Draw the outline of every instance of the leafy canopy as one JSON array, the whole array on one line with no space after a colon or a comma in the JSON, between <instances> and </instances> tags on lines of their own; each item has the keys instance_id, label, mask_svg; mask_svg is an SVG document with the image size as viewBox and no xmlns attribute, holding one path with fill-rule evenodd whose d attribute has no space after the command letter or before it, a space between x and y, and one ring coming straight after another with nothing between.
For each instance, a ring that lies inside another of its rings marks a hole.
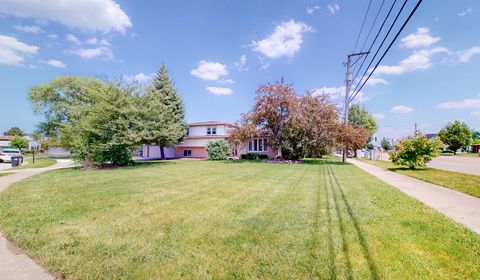
<instances>
[{"instance_id":1,"label":"leafy canopy","mask_svg":"<svg viewBox=\"0 0 480 280\"><path fill-rule=\"evenodd\" d=\"M103 82L97 79L85 77L61 76L48 83L31 88L29 98L36 112L44 114L46 120L42 126L48 127L53 135L57 137L60 145L70 150L75 156L86 167L103 164L109 162L116 165L125 165L131 162L130 149L136 144L132 130L134 126L134 87L125 86L118 82L107 81Z\"/></svg>"},{"instance_id":2,"label":"leafy canopy","mask_svg":"<svg viewBox=\"0 0 480 280\"><path fill-rule=\"evenodd\" d=\"M348 117L348 122L353 125L363 127L367 130L370 136L370 137L377 131L378 127L376 120L373 115L369 113L369 111L363 106L358 105L360 104L352 104L350 107Z\"/></svg>"},{"instance_id":3,"label":"leafy canopy","mask_svg":"<svg viewBox=\"0 0 480 280\"><path fill-rule=\"evenodd\" d=\"M391 149L391 145L390 141L386 140L388 139L383 138L381 141L381 143L380 143L382 148L387 151L389 151Z\"/></svg>"},{"instance_id":4,"label":"leafy canopy","mask_svg":"<svg viewBox=\"0 0 480 280\"><path fill-rule=\"evenodd\" d=\"M25 134L20 128L16 127L13 127L8 130L4 132L4 135L9 136L21 136L19 137L25 136Z\"/></svg>"},{"instance_id":5,"label":"leafy canopy","mask_svg":"<svg viewBox=\"0 0 480 280\"><path fill-rule=\"evenodd\" d=\"M462 148L464 149L471 144L472 138L472 131L466 123L456 120L453 122L449 123L439 132L439 136L442 141L447 145L449 149L453 151L454 155L458 149Z\"/></svg>"},{"instance_id":6,"label":"leafy canopy","mask_svg":"<svg viewBox=\"0 0 480 280\"><path fill-rule=\"evenodd\" d=\"M28 147L28 142L27 140L20 137L15 137L11 142L11 144L10 144L13 148L24 149Z\"/></svg>"},{"instance_id":7,"label":"leafy canopy","mask_svg":"<svg viewBox=\"0 0 480 280\"><path fill-rule=\"evenodd\" d=\"M419 167L426 166L426 164L439 155L443 144L438 137L433 138L429 140L426 136L420 135L414 135L406 138L398 142L394 147L394 151L390 153L390 158L395 165L406 166L412 169Z\"/></svg>"},{"instance_id":8,"label":"leafy canopy","mask_svg":"<svg viewBox=\"0 0 480 280\"><path fill-rule=\"evenodd\" d=\"M207 143L206 150L208 154L208 159L211 160L224 160L228 158L229 154L229 145L227 141L223 140L219 140L217 141L210 141Z\"/></svg>"}]
</instances>

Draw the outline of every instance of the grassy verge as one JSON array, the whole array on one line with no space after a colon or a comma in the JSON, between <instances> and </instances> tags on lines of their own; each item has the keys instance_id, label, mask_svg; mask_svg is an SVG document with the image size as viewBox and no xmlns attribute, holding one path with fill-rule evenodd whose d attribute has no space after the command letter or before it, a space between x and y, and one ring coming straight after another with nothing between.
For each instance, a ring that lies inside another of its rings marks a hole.
<instances>
[{"instance_id":1,"label":"grassy verge","mask_svg":"<svg viewBox=\"0 0 480 280\"><path fill-rule=\"evenodd\" d=\"M35 159L35 163L33 163L33 159L31 155L24 157L24 161L28 164L26 164L8 169L9 170L27 169L30 168L42 168L50 166L56 163L56 160L48 157L42 156L36 156Z\"/></svg>"},{"instance_id":2,"label":"grassy verge","mask_svg":"<svg viewBox=\"0 0 480 280\"><path fill-rule=\"evenodd\" d=\"M57 170L34 176L13 185L0 195L0 228L9 239L57 276L66 279L220 279L274 279L285 278L300 279L323 278L356 279L480 279L480 237L467 229L353 166L333 159L323 159L305 164L287 165L250 162L170 161L142 164L132 168L87 171L78 169Z\"/></svg>"},{"instance_id":3,"label":"grassy verge","mask_svg":"<svg viewBox=\"0 0 480 280\"><path fill-rule=\"evenodd\" d=\"M391 162L385 161L377 161L362 159L360 160L382 168L403 174L418 179L441 186L459 191L476 197L480 198L480 176L473 175L431 168L423 168L411 169L403 167L394 166Z\"/></svg>"},{"instance_id":4,"label":"grassy verge","mask_svg":"<svg viewBox=\"0 0 480 280\"><path fill-rule=\"evenodd\" d=\"M0 177L9 175L12 173L0 173Z\"/></svg>"}]
</instances>

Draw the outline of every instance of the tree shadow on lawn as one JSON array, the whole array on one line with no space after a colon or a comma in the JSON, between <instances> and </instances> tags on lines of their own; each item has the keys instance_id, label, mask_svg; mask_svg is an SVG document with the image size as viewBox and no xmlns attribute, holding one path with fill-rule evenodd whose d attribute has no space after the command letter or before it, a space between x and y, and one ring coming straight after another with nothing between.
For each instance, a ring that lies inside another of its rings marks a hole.
<instances>
[{"instance_id":1,"label":"tree shadow on lawn","mask_svg":"<svg viewBox=\"0 0 480 280\"><path fill-rule=\"evenodd\" d=\"M342 246L342 250L346 258L347 278L352 280L352 271L349 245L346 236L346 221L341 213L341 203L344 206L348 214L347 219L350 219L352 223L360 245L370 273L370 279L380 279L379 272L368 245L368 242L364 235L357 217L355 215L352 207L336 175L331 166L326 166L325 169L324 176L330 178L330 184L331 197L333 200L333 206L337 216L337 220L339 224L339 229L341 234ZM330 275L335 277L335 265L330 264ZM327 197L327 209L330 208L328 197L327 182L325 179L325 189ZM329 227L331 227L332 218L329 216L334 214L328 211L329 219ZM332 252L333 248L329 248L331 257L335 254ZM333 239L329 236L329 244ZM329 230L329 235L333 234L331 230Z\"/></svg>"},{"instance_id":2,"label":"tree shadow on lawn","mask_svg":"<svg viewBox=\"0 0 480 280\"><path fill-rule=\"evenodd\" d=\"M317 159L305 159L303 160L303 164L316 165L344 165L348 166L352 164L345 162L341 162L343 161L333 158L319 158Z\"/></svg>"},{"instance_id":3,"label":"tree shadow on lawn","mask_svg":"<svg viewBox=\"0 0 480 280\"><path fill-rule=\"evenodd\" d=\"M428 171L431 169L429 168L417 168L413 169L406 167L389 167L391 168L387 168L387 170L395 172L400 171L405 171L422 172Z\"/></svg>"}]
</instances>

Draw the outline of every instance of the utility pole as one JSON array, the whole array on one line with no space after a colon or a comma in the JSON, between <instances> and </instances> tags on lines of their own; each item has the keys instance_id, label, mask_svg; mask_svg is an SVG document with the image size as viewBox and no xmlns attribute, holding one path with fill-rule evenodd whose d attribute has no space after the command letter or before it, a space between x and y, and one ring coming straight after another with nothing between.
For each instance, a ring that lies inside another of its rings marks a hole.
<instances>
[{"instance_id":1,"label":"utility pole","mask_svg":"<svg viewBox=\"0 0 480 280\"><path fill-rule=\"evenodd\" d=\"M350 93L352 81L352 78L351 67L359 60L355 61L352 65L352 57L360 56L370 53L368 52L361 52L359 53L354 53L347 56L347 64L346 62L347 69L345 81L346 92L345 93L344 115L344 125L346 126L348 125L349 103ZM347 147L344 147L342 155L342 161L344 162L346 161L347 151Z\"/></svg>"},{"instance_id":2,"label":"utility pole","mask_svg":"<svg viewBox=\"0 0 480 280\"><path fill-rule=\"evenodd\" d=\"M417 126L418 128L417 123L415 123L414 137L415 136L417 136L417 130L418 132Z\"/></svg>"}]
</instances>

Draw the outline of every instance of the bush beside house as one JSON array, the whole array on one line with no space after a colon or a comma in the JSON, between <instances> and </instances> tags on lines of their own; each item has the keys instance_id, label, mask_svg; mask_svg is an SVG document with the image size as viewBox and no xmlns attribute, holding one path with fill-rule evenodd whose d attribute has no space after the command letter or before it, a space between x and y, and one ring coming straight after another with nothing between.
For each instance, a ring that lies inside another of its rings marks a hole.
<instances>
[{"instance_id":1,"label":"bush beside house","mask_svg":"<svg viewBox=\"0 0 480 280\"><path fill-rule=\"evenodd\" d=\"M220 141L209 141L206 147L206 150L208 154L208 159L211 160L224 160L228 158L229 154L229 145L227 141L223 140L218 140Z\"/></svg>"}]
</instances>

